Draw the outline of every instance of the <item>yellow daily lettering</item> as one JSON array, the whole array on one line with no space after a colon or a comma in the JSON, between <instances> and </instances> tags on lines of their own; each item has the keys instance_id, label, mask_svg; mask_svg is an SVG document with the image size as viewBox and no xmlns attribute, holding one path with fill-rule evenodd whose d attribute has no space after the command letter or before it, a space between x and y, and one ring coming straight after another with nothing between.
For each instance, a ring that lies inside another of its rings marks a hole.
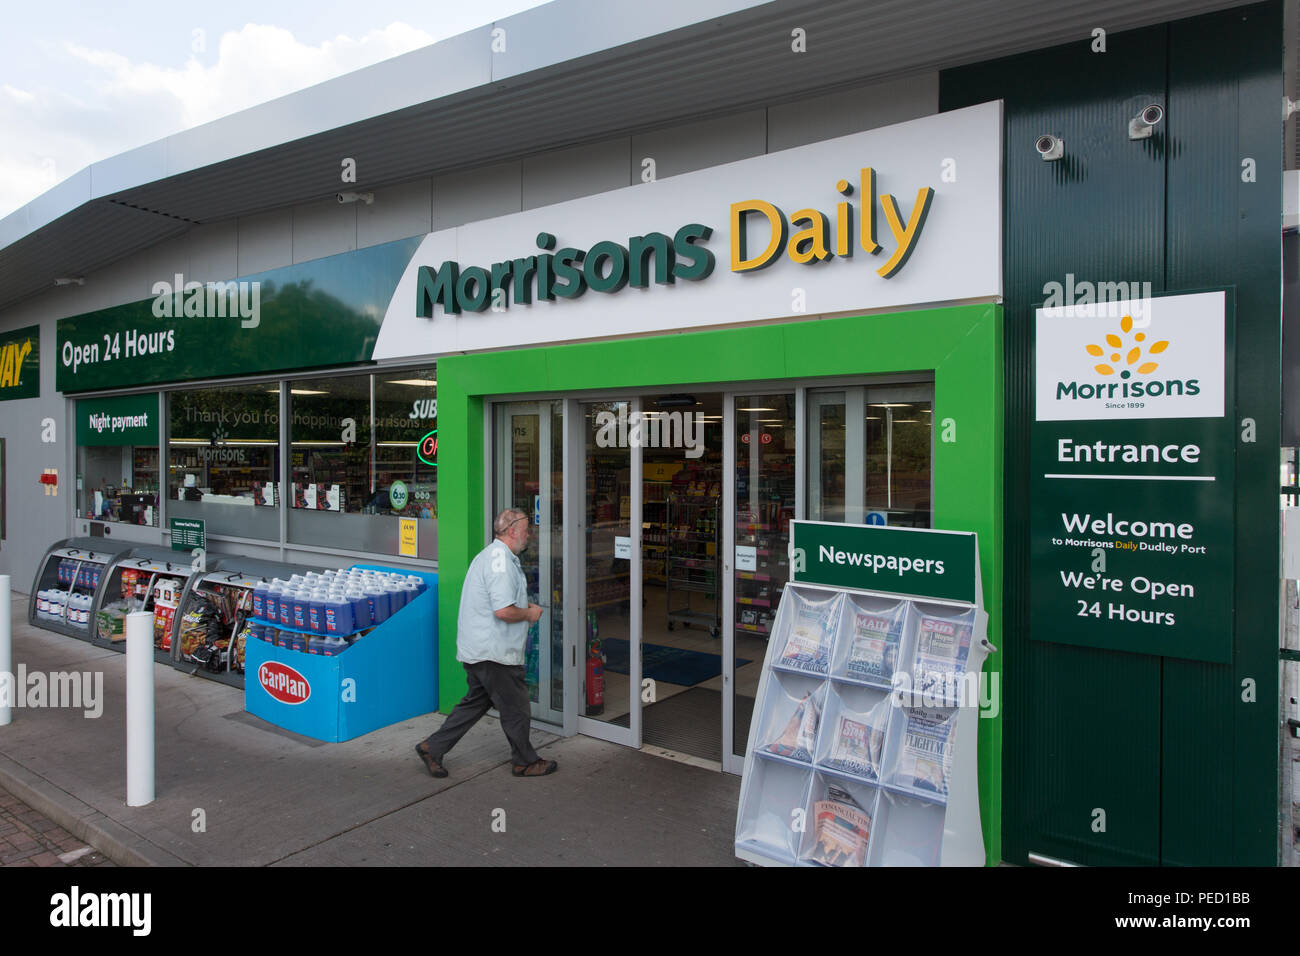
<instances>
[{"instance_id":1,"label":"yellow daily lettering","mask_svg":"<svg viewBox=\"0 0 1300 956\"><path fill-rule=\"evenodd\" d=\"M837 257L850 258L854 251L853 235L857 234L857 246L873 256L884 250L877 240L876 211L878 201L896 246L887 260L877 271L882 278L891 278L901 270L917 246L936 191L930 187L920 188L910 214L905 218L894 195L882 194L877 201L876 171L870 166L861 168L857 189L844 178L835 183L835 190L845 197L858 193L858 207L851 201L836 202L832 218L813 207L799 209L788 215L772 202L755 198L732 203L730 207L730 266L732 272L753 272L775 264L783 251L793 261L800 264L813 264ZM760 252L750 255L749 235L751 223L760 236L766 226L766 241ZM853 220L856 212L861 218L855 231ZM761 215L762 222L750 219Z\"/></svg>"}]
</instances>

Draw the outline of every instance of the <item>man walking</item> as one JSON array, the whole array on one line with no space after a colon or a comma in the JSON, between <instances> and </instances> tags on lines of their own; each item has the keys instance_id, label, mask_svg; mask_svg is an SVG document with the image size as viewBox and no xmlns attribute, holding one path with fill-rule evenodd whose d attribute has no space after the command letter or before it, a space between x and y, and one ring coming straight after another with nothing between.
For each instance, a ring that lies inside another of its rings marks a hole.
<instances>
[{"instance_id":1,"label":"man walking","mask_svg":"<svg viewBox=\"0 0 1300 956\"><path fill-rule=\"evenodd\" d=\"M439 730L415 747L432 777L448 777L442 760L461 738L492 706L496 706L512 752L512 771L515 776L541 776L556 772L557 762L540 758L529 742L530 704L525 674L524 659L528 625L540 619L543 609L527 600L526 581L517 556L526 546L532 529L527 515L515 509L504 510L495 519L493 541L472 560L464 581L458 615L457 658L465 668L469 691L453 710Z\"/></svg>"}]
</instances>

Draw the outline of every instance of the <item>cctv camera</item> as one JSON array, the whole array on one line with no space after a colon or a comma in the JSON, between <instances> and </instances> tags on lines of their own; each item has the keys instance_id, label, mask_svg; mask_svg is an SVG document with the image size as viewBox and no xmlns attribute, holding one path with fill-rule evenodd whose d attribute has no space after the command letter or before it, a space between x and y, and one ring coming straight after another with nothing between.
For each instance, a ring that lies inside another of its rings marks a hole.
<instances>
[{"instance_id":1,"label":"cctv camera","mask_svg":"<svg viewBox=\"0 0 1300 956\"><path fill-rule=\"evenodd\" d=\"M368 205L372 204L374 199L374 194L370 192L361 193L355 192L341 192L336 194L336 199L339 204L346 204L361 201Z\"/></svg>"},{"instance_id":2,"label":"cctv camera","mask_svg":"<svg viewBox=\"0 0 1300 956\"><path fill-rule=\"evenodd\" d=\"M1153 127L1162 121L1164 114L1163 108L1155 103L1146 107L1136 116L1130 120L1128 132L1130 139L1136 139L1149 138L1153 132Z\"/></svg>"},{"instance_id":3,"label":"cctv camera","mask_svg":"<svg viewBox=\"0 0 1300 956\"><path fill-rule=\"evenodd\" d=\"M1043 134L1036 140L1035 147L1045 161L1052 161L1061 159L1064 154L1064 141L1050 134Z\"/></svg>"}]
</instances>

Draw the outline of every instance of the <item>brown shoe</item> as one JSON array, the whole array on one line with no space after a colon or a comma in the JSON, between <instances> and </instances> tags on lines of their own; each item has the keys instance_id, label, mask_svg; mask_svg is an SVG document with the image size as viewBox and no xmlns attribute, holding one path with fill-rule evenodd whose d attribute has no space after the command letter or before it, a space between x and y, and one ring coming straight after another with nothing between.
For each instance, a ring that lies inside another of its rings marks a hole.
<instances>
[{"instance_id":1,"label":"brown shoe","mask_svg":"<svg viewBox=\"0 0 1300 956\"><path fill-rule=\"evenodd\" d=\"M445 778L449 776L448 771L436 760L431 755L428 749L426 742L421 742L415 746L416 753L420 756L431 776L438 778Z\"/></svg>"},{"instance_id":2,"label":"brown shoe","mask_svg":"<svg viewBox=\"0 0 1300 956\"><path fill-rule=\"evenodd\" d=\"M531 777L547 775L555 772L558 768L557 761L551 760L539 759L533 763L525 766L517 765L512 766L512 774L517 777Z\"/></svg>"}]
</instances>

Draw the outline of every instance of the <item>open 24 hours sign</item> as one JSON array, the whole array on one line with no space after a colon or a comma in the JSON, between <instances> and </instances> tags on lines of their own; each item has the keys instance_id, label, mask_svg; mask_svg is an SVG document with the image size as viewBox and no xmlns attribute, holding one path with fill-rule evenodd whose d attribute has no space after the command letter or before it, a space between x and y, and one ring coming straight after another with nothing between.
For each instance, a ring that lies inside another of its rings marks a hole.
<instances>
[{"instance_id":1,"label":"open 24 hours sign","mask_svg":"<svg viewBox=\"0 0 1300 956\"><path fill-rule=\"evenodd\" d=\"M1225 291L1038 308L1035 325L1035 418L1031 434L1030 634L1032 639L1147 654L1219 662L1230 660L1232 635L1234 458L1231 300Z\"/></svg>"}]
</instances>

